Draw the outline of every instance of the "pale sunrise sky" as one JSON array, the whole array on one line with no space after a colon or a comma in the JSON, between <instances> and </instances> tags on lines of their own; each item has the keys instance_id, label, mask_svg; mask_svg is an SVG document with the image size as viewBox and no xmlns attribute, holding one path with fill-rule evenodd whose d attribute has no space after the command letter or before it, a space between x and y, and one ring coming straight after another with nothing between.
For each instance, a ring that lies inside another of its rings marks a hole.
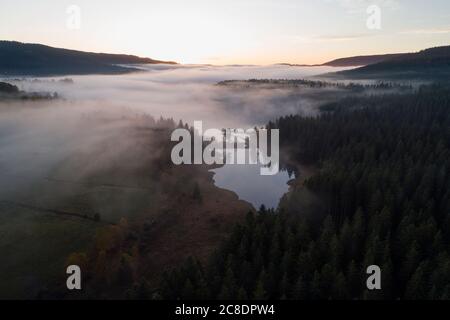
<instances>
[{"instance_id":1,"label":"pale sunrise sky","mask_svg":"<svg viewBox=\"0 0 450 320\"><path fill-rule=\"evenodd\" d=\"M424 48L442 45L450 45L450 0L444 0L229 0L225 1L205 0L133 0L123 1L101 0L42 0L38 1L20 0L0 0L0 39L46 44L53 46L89 51L133 54L164 60L172 60L183 63L240 64L268 64L284 62L295 63L319 63L336 58L355 55L417 51ZM365 11L372 4L378 5L381 10L381 29L369 29L365 24L370 15ZM80 29L71 29L66 26L70 15L66 11L71 4L80 7Z\"/></svg>"}]
</instances>

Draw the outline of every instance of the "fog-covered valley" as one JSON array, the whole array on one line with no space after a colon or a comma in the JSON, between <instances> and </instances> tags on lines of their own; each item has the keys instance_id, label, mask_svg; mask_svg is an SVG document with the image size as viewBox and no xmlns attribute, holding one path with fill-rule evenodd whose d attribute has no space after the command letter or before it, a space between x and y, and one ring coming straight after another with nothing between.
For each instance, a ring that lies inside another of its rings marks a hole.
<instances>
[{"instance_id":1,"label":"fog-covered valley","mask_svg":"<svg viewBox=\"0 0 450 320\"><path fill-rule=\"evenodd\" d=\"M191 126L194 121L202 121L205 128L243 128L261 127L280 117L294 114L315 119L322 111L321 107L342 98L390 93L410 89L382 84L361 85L344 82L337 84L319 81L316 76L337 69L328 67L256 66L215 66L141 65L142 71L123 75L92 75L61 77L12 77L1 80L15 86L20 94L0 100L0 227L4 236L0 240L0 253L11 257L0 271L8 276L1 294L17 297L54 296L61 276L59 272L67 261L88 265L94 279L106 276L114 278L124 265L133 271L133 277L144 277L155 285L159 272L191 256L203 259L228 235L232 226L261 205L274 209L289 187L288 182L295 176L283 170L274 176L260 176L256 166L227 165L223 167L211 166L174 166L170 159L170 132L181 122ZM312 171L302 169L300 163L294 163L294 171L302 182ZM303 189L304 204L315 206L315 196ZM111 251L111 256L105 261L101 254ZM91 267L100 264L104 264L102 271ZM282 159L291 157L282 150ZM109 278L109 285L116 286L115 282Z\"/></svg>"},{"instance_id":2,"label":"fog-covered valley","mask_svg":"<svg viewBox=\"0 0 450 320\"><path fill-rule=\"evenodd\" d=\"M8 78L1 80L16 86L23 93L32 92L46 96L48 92L53 99L0 99L0 195L2 239L0 243L0 251L11 258L2 265L2 273L8 275L3 294L18 297L42 294L42 282L58 278L58 271L72 252L87 250L89 244L103 228L120 223L123 218L131 225L142 224L153 230L150 243L141 246L152 248L165 238L170 242L171 254L160 252L159 269L177 251L176 246L191 237L198 248L198 255L203 256L221 239L228 227L252 208L248 202L239 201L234 193L213 186L213 173L207 168L172 168L170 164L170 131L179 120L191 124L195 120L202 120L206 127L224 128L228 127L245 129L263 125L280 115L299 114L314 116L318 114L318 105L328 99L311 89L274 88L238 89L216 85L221 81L229 79L274 78L292 79L323 73L325 68L235 66L225 67L199 66L157 66L143 67L143 72L120 75L94 75L51 78ZM256 172L247 176L248 187L240 195L258 207L268 189L272 189L274 199L265 205L276 206L278 200L287 189L288 174L283 173L275 179L254 183L251 197L244 196L252 184L251 177L260 178ZM227 169L224 181L220 186L240 191L236 184L242 177L241 171ZM234 215L220 219L222 202L239 209ZM191 198L194 185L200 185L203 199L200 207ZM175 240L172 228L179 230L192 229L192 236L187 230L182 232L185 236ZM165 227L164 219L177 219L175 227ZM182 212L171 203L174 198L184 206ZM198 227L189 227L194 219ZM187 248L182 248L185 253L194 254ZM331 95L340 90L332 89Z\"/></svg>"}]
</instances>

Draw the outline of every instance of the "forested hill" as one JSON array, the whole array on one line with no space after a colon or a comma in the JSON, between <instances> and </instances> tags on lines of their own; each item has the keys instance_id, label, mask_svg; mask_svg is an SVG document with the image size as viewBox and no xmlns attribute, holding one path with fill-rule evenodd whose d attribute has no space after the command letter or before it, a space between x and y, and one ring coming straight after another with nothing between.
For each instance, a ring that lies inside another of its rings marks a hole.
<instances>
[{"instance_id":1,"label":"forested hill","mask_svg":"<svg viewBox=\"0 0 450 320\"><path fill-rule=\"evenodd\" d=\"M388 54L370 55L366 55L347 57L335 59L321 64L307 65L309 64L300 64L282 63L279 65L297 66L308 67L326 66L337 67L357 67L364 66L377 63L384 61L404 55L402 52L398 54Z\"/></svg>"},{"instance_id":2,"label":"forested hill","mask_svg":"<svg viewBox=\"0 0 450 320\"><path fill-rule=\"evenodd\" d=\"M207 265L202 266L192 260L181 268L166 275L160 289L163 297L173 299L233 298L274 299L450 299L450 130L450 89L433 86L420 89L417 93L402 95L389 95L346 99L327 107L328 112L317 118L285 117L271 123L270 127L280 129L280 140L283 145L292 149L292 156L299 160L316 163L321 170L304 184L308 189L321 196L326 205L320 221L310 219L299 208L303 187L294 188L283 200L277 212L262 210L257 216L249 215L245 224L238 228ZM379 265L382 271L382 291L368 291L366 285L366 268L371 265Z\"/></svg>"},{"instance_id":3,"label":"forested hill","mask_svg":"<svg viewBox=\"0 0 450 320\"><path fill-rule=\"evenodd\" d=\"M156 64L161 63L176 64L173 62L154 60L149 58L143 58L131 55L116 54L96 53L64 49L51 47L39 44L32 44L9 41L0 41L0 75L54 75L77 74L89 74L94 73L106 74L123 73L135 70L131 67L118 66L121 64Z\"/></svg>"},{"instance_id":4,"label":"forested hill","mask_svg":"<svg viewBox=\"0 0 450 320\"><path fill-rule=\"evenodd\" d=\"M416 53L403 54L378 63L372 64L356 69L339 72L338 74L346 77L355 78L399 78L408 79L415 78L436 80L447 80L450 75L450 46L444 46L427 49Z\"/></svg>"},{"instance_id":5,"label":"forested hill","mask_svg":"<svg viewBox=\"0 0 450 320\"><path fill-rule=\"evenodd\" d=\"M403 56L403 54L384 54L380 55L369 55L349 57L336 59L325 63L322 65L325 66L342 67L363 66L378 63L389 60L395 58Z\"/></svg>"}]
</instances>

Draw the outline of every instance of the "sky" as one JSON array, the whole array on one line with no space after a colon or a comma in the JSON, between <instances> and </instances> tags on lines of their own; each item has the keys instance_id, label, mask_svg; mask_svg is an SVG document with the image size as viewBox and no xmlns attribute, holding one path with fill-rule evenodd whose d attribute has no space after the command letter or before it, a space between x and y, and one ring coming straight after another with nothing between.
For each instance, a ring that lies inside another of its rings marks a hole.
<instances>
[{"instance_id":1,"label":"sky","mask_svg":"<svg viewBox=\"0 0 450 320\"><path fill-rule=\"evenodd\" d=\"M416 51L430 47L450 44L450 1L446 0L220 0L132 0L124 1L102 0L0 0L0 39L45 44L53 46L87 51L134 54L156 59L176 61L182 63L205 63L218 65L233 64L263 64L284 63L311 64L320 63L336 58L356 55L407 52Z\"/></svg>"}]
</instances>

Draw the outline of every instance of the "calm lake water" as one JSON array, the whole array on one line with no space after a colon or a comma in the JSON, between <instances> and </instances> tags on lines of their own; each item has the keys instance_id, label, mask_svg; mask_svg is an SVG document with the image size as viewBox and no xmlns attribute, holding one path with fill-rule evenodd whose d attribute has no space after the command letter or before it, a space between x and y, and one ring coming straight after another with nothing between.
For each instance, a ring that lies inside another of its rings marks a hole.
<instances>
[{"instance_id":1,"label":"calm lake water","mask_svg":"<svg viewBox=\"0 0 450 320\"><path fill-rule=\"evenodd\" d=\"M289 190L288 181L295 177L289 177L287 171L281 171L277 174L272 176L266 176L260 175L260 165L233 165L229 164L217 169L211 170L215 173L214 177L215 183L218 187L230 190L236 193L240 199L250 202L257 210L263 203L268 208L277 208L280 198Z\"/></svg>"}]
</instances>

